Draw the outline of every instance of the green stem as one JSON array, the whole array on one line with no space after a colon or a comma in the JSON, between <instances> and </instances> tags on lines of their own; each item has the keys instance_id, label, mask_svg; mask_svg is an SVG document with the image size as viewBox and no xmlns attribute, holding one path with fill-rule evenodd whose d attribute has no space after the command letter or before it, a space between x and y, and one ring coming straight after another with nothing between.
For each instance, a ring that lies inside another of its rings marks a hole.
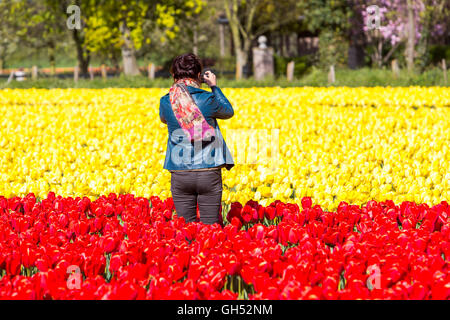
<instances>
[{"instance_id":1,"label":"green stem","mask_svg":"<svg viewBox=\"0 0 450 320\"><path fill-rule=\"evenodd\" d=\"M240 296L242 292L241 291L241 277L238 277L238 290Z\"/></svg>"}]
</instances>

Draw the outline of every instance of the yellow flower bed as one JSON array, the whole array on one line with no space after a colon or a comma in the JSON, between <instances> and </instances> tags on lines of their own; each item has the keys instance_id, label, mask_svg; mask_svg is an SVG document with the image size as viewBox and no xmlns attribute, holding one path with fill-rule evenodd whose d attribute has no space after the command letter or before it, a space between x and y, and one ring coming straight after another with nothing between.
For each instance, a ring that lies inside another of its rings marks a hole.
<instances>
[{"instance_id":1,"label":"yellow flower bed","mask_svg":"<svg viewBox=\"0 0 450 320\"><path fill-rule=\"evenodd\" d=\"M224 187L223 200L228 203L235 201L244 202L252 198L266 204L276 199L295 203L304 196L311 196L315 202L333 211L341 200L360 205L371 199L379 201L389 199L399 202L406 200L434 204L450 199L450 88L341 88L275 88L223 89L235 108L235 115L231 120L218 121L237 164L231 171L224 170ZM162 169L167 141L167 128L158 119L159 98L166 93L167 89L96 89L10 90L0 90L0 195L8 197L32 192L43 198L50 190L62 196L87 196L94 198L111 192L128 193L148 197L158 195L165 198L170 196L170 173Z\"/></svg>"}]
</instances>

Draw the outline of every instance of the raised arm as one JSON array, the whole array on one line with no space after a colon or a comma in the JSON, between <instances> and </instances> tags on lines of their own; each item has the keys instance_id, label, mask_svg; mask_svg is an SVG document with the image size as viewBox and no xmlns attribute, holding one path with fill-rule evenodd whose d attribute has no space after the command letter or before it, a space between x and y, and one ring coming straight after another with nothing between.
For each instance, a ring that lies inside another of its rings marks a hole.
<instances>
[{"instance_id":1,"label":"raised arm","mask_svg":"<svg viewBox=\"0 0 450 320\"><path fill-rule=\"evenodd\" d=\"M220 88L216 86L211 86L213 96L212 97L212 103L214 107L213 114L212 116L219 119L227 119L231 118L234 114L234 111L232 105L222 92Z\"/></svg>"},{"instance_id":2,"label":"raised arm","mask_svg":"<svg viewBox=\"0 0 450 320\"><path fill-rule=\"evenodd\" d=\"M210 71L206 71L203 78L206 83L212 90L212 94L209 102L212 104L213 108L212 113L212 117L220 119L227 119L231 118L234 114L233 108L231 104L216 84L216 75Z\"/></svg>"}]
</instances>

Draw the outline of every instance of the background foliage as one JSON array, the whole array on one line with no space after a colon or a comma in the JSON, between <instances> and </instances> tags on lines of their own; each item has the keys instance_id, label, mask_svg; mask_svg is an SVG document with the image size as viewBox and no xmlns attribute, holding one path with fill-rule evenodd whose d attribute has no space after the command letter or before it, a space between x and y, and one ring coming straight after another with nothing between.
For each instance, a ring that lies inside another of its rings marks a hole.
<instances>
[{"instance_id":1,"label":"background foliage","mask_svg":"<svg viewBox=\"0 0 450 320\"><path fill-rule=\"evenodd\" d=\"M133 0L125 2L102 0L1 0L0 8L0 77L7 78L10 72L20 67L29 68L35 65L39 68L50 68L50 74L61 73L58 68L80 66L81 76L88 76L90 67L97 67L104 64L116 70L112 75L146 75L149 62L159 66L157 77L168 77L167 70L173 57L184 52L194 52L200 56L206 66L211 66L224 78L252 77L252 47L257 46L257 38L261 35L268 37L268 44L275 49L275 77L285 77L288 61L296 61L295 77L299 79L321 70L325 78L330 65L343 69L368 68L382 70L389 68L394 58L401 68L407 68L411 79L405 82L422 82L424 71L442 67L443 58L450 65L450 2L434 0L378 0L370 2L380 8L380 28L375 30L367 28L369 2L360 0L282 0ZM72 4L78 5L81 10L81 30L69 30L66 23L68 18L67 7ZM362 82L368 85L377 84L377 73L361 71L360 75L370 77ZM221 50L219 20L229 22L223 27L225 47ZM312 49L305 51L301 44L306 38L316 41ZM430 84L436 84L440 81L431 80ZM122 81L118 78L111 86ZM402 82L401 77L392 83Z\"/></svg>"}]
</instances>

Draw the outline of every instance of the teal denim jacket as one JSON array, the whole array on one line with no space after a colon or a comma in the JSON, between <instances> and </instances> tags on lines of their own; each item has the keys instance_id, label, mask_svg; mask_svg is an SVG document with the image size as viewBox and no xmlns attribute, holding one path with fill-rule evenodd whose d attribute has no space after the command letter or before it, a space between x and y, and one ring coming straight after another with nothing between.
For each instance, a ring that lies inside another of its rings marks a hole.
<instances>
[{"instance_id":1,"label":"teal denim jacket","mask_svg":"<svg viewBox=\"0 0 450 320\"><path fill-rule=\"evenodd\" d=\"M200 169L225 166L229 171L234 165L232 157L222 135L216 119L229 119L235 114L232 106L220 89L216 86L211 87L212 92L189 86L188 87L190 94L202 113L205 119L215 129L215 136L209 141L191 142L179 125L171 107L169 94L164 95L160 100L160 104L159 113L161 121L167 125L168 131L168 138L167 147L164 165L164 169L170 170L187 170Z\"/></svg>"}]
</instances>

